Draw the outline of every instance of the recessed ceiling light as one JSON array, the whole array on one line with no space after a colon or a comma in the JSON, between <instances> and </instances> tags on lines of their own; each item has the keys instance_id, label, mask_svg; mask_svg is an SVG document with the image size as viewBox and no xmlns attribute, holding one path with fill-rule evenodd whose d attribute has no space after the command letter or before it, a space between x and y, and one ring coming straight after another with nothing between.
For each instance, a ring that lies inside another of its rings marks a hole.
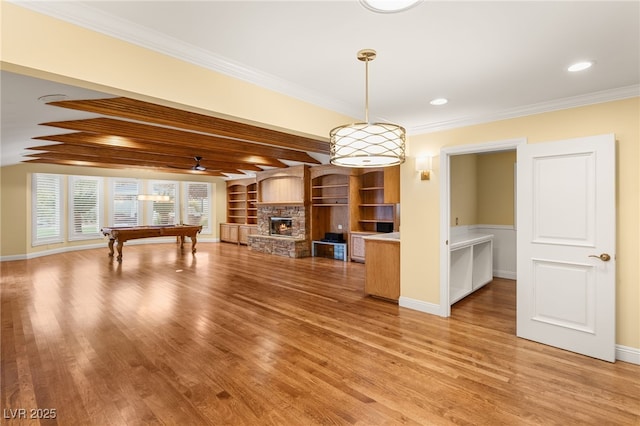
<instances>
[{"instance_id":1,"label":"recessed ceiling light","mask_svg":"<svg viewBox=\"0 0 640 426\"><path fill-rule=\"evenodd\" d=\"M444 98L437 98L432 100L431 99L430 104L433 105L438 106L447 104L448 103L448 99Z\"/></svg>"},{"instance_id":2,"label":"recessed ceiling light","mask_svg":"<svg viewBox=\"0 0 640 426\"><path fill-rule=\"evenodd\" d=\"M594 62L592 61L582 61L573 64L566 69L570 72L576 72L580 71L585 70L593 66Z\"/></svg>"},{"instance_id":3,"label":"recessed ceiling light","mask_svg":"<svg viewBox=\"0 0 640 426\"><path fill-rule=\"evenodd\" d=\"M374 11L374 12L391 13L403 11L412 7L416 5L423 0L360 0L361 4L368 9Z\"/></svg>"}]
</instances>

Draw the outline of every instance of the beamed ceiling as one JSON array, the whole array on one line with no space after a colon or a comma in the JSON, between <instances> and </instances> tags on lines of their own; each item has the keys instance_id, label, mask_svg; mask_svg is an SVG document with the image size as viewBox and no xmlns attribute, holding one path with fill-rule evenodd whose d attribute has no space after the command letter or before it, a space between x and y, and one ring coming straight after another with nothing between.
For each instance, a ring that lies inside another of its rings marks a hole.
<instances>
[{"instance_id":1,"label":"beamed ceiling","mask_svg":"<svg viewBox=\"0 0 640 426\"><path fill-rule=\"evenodd\" d=\"M327 142L237 122L123 97L116 98L56 101L47 104L53 107L72 109L101 115L96 118L39 123L43 126L74 131L70 133L56 134L34 137L39 143L27 148L30 152L24 162L113 168L141 168L165 172L220 176L243 174L271 168L283 168L292 163L320 164L310 153L328 154L329 147ZM196 157L200 157L199 164L207 170L193 170L197 162Z\"/></svg>"}]
</instances>

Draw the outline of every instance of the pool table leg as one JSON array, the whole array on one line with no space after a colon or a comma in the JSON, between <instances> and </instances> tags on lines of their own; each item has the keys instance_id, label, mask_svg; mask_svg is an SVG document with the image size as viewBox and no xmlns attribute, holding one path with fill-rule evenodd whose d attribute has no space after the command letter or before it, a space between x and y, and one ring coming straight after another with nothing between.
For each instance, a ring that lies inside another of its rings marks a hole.
<instances>
[{"instance_id":1,"label":"pool table leg","mask_svg":"<svg viewBox=\"0 0 640 426\"><path fill-rule=\"evenodd\" d=\"M110 238L108 243L108 247L110 251L109 256L109 257L113 257L114 255L114 242L115 240Z\"/></svg>"},{"instance_id":2,"label":"pool table leg","mask_svg":"<svg viewBox=\"0 0 640 426\"><path fill-rule=\"evenodd\" d=\"M190 236L191 241L192 245L192 253L196 253L196 248L197 240L196 236L197 234L192 235L194 236Z\"/></svg>"},{"instance_id":3,"label":"pool table leg","mask_svg":"<svg viewBox=\"0 0 640 426\"><path fill-rule=\"evenodd\" d=\"M180 242L180 249L182 250L184 246L185 238L185 236L179 236Z\"/></svg>"},{"instance_id":4,"label":"pool table leg","mask_svg":"<svg viewBox=\"0 0 640 426\"><path fill-rule=\"evenodd\" d=\"M118 253L117 260L119 262L123 261L122 260L122 250L124 242L122 241L118 241L117 248Z\"/></svg>"}]
</instances>

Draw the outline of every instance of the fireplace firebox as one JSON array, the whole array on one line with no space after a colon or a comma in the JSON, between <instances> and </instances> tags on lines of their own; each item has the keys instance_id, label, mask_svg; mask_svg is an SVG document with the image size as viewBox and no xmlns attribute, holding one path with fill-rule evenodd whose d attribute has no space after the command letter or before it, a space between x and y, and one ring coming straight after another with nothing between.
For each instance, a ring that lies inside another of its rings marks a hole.
<instances>
[{"instance_id":1,"label":"fireplace firebox","mask_svg":"<svg viewBox=\"0 0 640 426\"><path fill-rule=\"evenodd\" d=\"M293 219L285 217L270 217L270 235L275 236L292 236L293 226Z\"/></svg>"}]
</instances>

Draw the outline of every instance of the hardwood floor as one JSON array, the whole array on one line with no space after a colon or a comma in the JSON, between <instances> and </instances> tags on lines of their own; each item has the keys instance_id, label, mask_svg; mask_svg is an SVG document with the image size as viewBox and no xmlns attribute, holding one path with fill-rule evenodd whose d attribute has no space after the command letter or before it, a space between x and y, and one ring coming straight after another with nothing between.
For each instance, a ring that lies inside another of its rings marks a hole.
<instances>
[{"instance_id":1,"label":"hardwood floor","mask_svg":"<svg viewBox=\"0 0 640 426\"><path fill-rule=\"evenodd\" d=\"M454 307L452 318L443 319L363 296L364 265L321 258L290 259L257 253L231 244L200 243L195 257L168 244L126 246L122 264L107 258L107 247L1 264L1 357L1 396L4 425L37 424L30 409L55 410L55 420L41 420L42 424L79 425L137 425L142 424L213 425L411 424L434 425L459 424L498 425L598 424L640 425L640 366L619 362L612 364L515 338L513 281L498 280ZM497 314L485 312L485 298L491 299ZM24 420L17 409L26 409Z\"/></svg>"},{"instance_id":2,"label":"hardwood floor","mask_svg":"<svg viewBox=\"0 0 640 426\"><path fill-rule=\"evenodd\" d=\"M453 319L513 335L516 335L516 282L513 280L494 278L492 282L471 294L453 305L451 311L451 316Z\"/></svg>"}]
</instances>

